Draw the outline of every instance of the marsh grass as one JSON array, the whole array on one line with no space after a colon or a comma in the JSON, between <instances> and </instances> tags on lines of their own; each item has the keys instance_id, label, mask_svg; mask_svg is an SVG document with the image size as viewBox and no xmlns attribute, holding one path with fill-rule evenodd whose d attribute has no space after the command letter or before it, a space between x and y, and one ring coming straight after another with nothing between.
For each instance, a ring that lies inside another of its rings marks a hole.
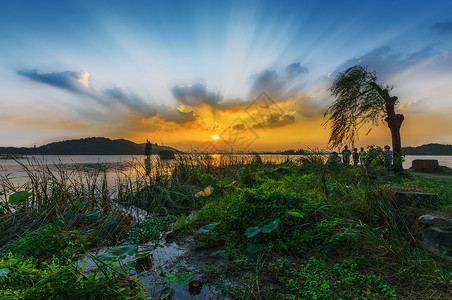
<instances>
[{"instance_id":1,"label":"marsh grass","mask_svg":"<svg viewBox=\"0 0 452 300\"><path fill-rule=\"evenodd\" d=\"M133 220L130 215L122 211L119 207L138 207L153 215L165 218L192 215L186 232L195 232L206 224L218 223L215 229L199 238L225 244L232 264L226 268L242 271L248 267L250 281L235 295L239 298L254 299L285 296L294 298L309 294L306 288L331 286L314 295L319 298L339 292L346 298L348 291L357 297L394 298L394 288L398 297L417 298L441 298L451 293L452 273L451 263L431 255L419 243L419 231L416 221L419 216L429 210L442 211L452 208L452 184L442 179L431 179L412 176L397 176L394 181L382 184L359 167L325 166L325 156L314 154L295 160L266 161L256 154L244 155L216 155L193 154L177 156L175 160L163 160L153 157L148 161L134 161L112 171L102 166L87 169L68 168L61 164L49 165L35 160L20 165L30 180L24 185L16 185L11 177L0 174L0 189L4 192L0 215L0 244L12 243L29 233L53 226L67 232L79 232L87 237L83 241L85 249L104 244L113 244L134 235L133 227L139 229L148 223ZM419 188L439 193L440 202L438 206L425 208L401 208L393 205L389 191L392 187ZM252 241L266 249L255 257L244 250L248 240L244 234L247 227L261 227L279 218L279 227L270 234L258 234ZM24 190L34 193L29 200L15 206L7 202L9 193ZM213 187L214 193L208 197L195 197L195 194L208 186ZM230 188L216 184L225 177L236 182ZM292 210L299 212L302 218L295 218L286 213ZM271 288L275 281L282 284L283 291ZM137 233L137 240L142 239L141 233Z\"/></svg>"}]
</instances>

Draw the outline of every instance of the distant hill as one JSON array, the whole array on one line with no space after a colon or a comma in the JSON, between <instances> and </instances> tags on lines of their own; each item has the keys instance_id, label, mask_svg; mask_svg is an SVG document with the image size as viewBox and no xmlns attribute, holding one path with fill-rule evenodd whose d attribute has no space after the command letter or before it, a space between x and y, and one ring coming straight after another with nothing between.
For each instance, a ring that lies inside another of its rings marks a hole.
<instances>
[{"instance_id":1,"label":"distant hill","mask_svg":"<svg viewBox=\"0 0 452 300\"><path fill-rule=\"evenodd\" d=\"M104 137L92 137L88 138L69 140L51 143L38 147L30 148L0 147L0 154L38 155L144 155L145 144L139 144L123 139L112 140ZM178 153L179 151L173 148L165 146L160 146L156 144L152 144L152 153L155 154L162 150L167 150Z\"/></svg>"},{"instance_id":2,"label":"distant hill","mask_svg":"<svg viewBox=\"0 0 452 300\"><path fill-rule=\"evenodd\" d=\"M408 155L452 155L452 145L437 144L431 143L433 144L428 144L416 147L408 147L402 148L405 150L405 154Z\"/></svg>"}]
</instances>

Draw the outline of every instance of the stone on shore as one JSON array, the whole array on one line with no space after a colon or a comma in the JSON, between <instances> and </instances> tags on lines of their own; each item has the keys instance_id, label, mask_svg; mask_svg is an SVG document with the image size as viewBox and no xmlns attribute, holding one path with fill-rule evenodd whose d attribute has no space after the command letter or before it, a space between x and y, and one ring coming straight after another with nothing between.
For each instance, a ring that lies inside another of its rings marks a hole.
<instances>
[{"instance_id":1,"label":"stone on shore","mask_svg":"<svg viewBox=\"0 0 452 300\"><path fill-rule=\"evenodd\" d=\"M436 170L440 167L439 166L438 160L426 159L415 159L417 160L413 160L412 164L411 169L416 170L425 170L423 171L430 170Z\"/></svg>"},{"instance_id":2,"label":"stone on shore","mask_svg":"<svg viewBox=\"0 0 452 300\"><path fill-rule=\"evenodd\" d=\"M437 216L429 214L425 214L418 218L421 223L434 226L440 229L445 230L451 230L452 232L452 217L447 217Z\"/></svg>"},{"instance_id":3,"label":"stone on shore","mask_svg":"<svg viewBox=\"0 0 452 300\"><path fill-rule=\"evenodd\" d=\"M438 195L434 193L422 192L399 191L395 190L396 191L392 191L392 197L394 205L400 207L404 207L408 206L413 207L421 207L430 206L438 201Z\"/></svg>"}]
</instances>

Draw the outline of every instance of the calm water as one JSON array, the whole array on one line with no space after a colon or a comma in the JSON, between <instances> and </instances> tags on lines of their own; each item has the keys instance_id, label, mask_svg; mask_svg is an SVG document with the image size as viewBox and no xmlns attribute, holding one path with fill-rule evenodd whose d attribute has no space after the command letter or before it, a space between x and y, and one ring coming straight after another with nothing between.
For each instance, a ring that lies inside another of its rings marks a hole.
<instances>
[{"instance_id":1,"label":"calm water","mask_svg":"<svg viewBox=\"0 0 452 300\"><path fill-rule=\"evenodd\" d=\"M83 166L82 170L89 170L90 167L94 168L97 163L104 163L108 165L118 165L118 167L110 169L107 173L109 179L109 183L113 183L118 176L127 172L127 168L131 168L132 164L136 166L143 162L144 156L140 155L105 155L101 156L97 155L62 155L60 156L52 155L46 156L37 156L33 158L25 158L17 161L13 160L0 160L0 179L7 177L17 185L26 183L28 177L23 167L18 162L22 163L32 169L39 170L43 163L48 164L52 171L57 171L56 165L62 165L73 169L79 166ZM434 159L438 160L440 165L452 168L452 156L405 156L404 168L410 168L413 160L418 159ZM281 162L285 160L287 156L279 155L261 155L263 161L266 162L270 161ZM300 156L290 156L291 160ZM156 155L152 159L158 159Z\"/></svg>"}]
</instances>

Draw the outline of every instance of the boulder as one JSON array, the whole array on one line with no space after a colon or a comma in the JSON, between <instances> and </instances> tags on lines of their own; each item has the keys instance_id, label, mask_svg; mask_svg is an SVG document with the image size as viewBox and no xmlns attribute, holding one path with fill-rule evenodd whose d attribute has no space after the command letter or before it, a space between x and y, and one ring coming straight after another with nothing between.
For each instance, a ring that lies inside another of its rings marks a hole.
<instances>
[{"instance_id":1,"label":"boulder","mask_svg":"<svg viewBox=\"0 0 452 300\"><path fill-rule=\"evenodd\" d=\"M392 191L392 199L395 206L402 207L407 207L405 206L416 207L430 206L438 201L438 195L434 193L421 192L403 191L398 191L394 190L396 191Z\"/></svg>"},{"instance_id":2,"label":"boulder","mask_svg":"<svg viewBox=\"0 0 452 300\"><path fill-rule=\"evenodd\" d=\"M412 164L411 169L416 170L436 170L440 167L439 166L438 160L426 159L415 159L417 160L413 160Z\"/></svg>"},{"instance_id":3,"label":"boulder","mask_svg":"<svg viewBox=\"0 0 452 300\"><path fill-rule=\"evenodd\" d=\"M452 231L452 217L447 217L437 216L429 214L425 214L418 218L419 221L424 224L431 225L443 230L448 230Z\"/></svg>"},{"instance_id":4,"label":"boulder","mask_svg":"<svg viewBox=\"0 0 452 300\"><path fill-rule=\"evenodd\" d=\"M435 254L452 260L452 231L447 231L434 226L426 228L421 234L422 244L430 251Z\"/></svg>"}]
</instances>

